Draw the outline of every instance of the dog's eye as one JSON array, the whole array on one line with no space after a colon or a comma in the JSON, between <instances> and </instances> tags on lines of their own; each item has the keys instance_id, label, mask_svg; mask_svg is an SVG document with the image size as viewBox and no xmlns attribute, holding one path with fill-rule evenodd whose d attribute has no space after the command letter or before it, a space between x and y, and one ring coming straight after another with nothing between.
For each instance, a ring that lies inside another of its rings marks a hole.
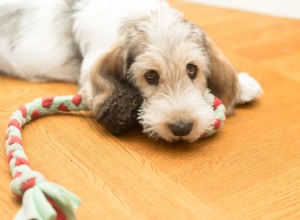
<instances>
[{"instance_id":1,"label":"dog's eye","mask_svg":"<svg viewBox=\"0 0 300 220\"><path fill-rule=\"evenodd\" d=\"M154 70L150 70L144 74L144 78L145 78L148 84L153 85L158 85L159 81L159 77L158 73Z\"/></svg>"},{"instance_id":2,"label":"dog's eye","mask_svg":"<svg viewBox=\"0 0 300 220\"><path fill-rule=\"evenodd\" d=\"M186 69L187 69L187 73L190 79L192 80L196 78L197 76L198 69L196 65L192 64L187 64Z\"/></svg>"}]
</instances>

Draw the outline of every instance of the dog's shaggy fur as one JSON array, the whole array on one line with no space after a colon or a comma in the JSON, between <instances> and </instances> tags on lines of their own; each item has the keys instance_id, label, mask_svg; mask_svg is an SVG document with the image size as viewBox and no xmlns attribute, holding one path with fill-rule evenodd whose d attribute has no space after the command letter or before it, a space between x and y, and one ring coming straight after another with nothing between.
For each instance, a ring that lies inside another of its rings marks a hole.
<instances>
[{"instance_id":1,"label":"dog's shaggy fur","mask_svg":"<svg viewBox=\"0 0 300 220\"><path fill-rule=\"evenodd\" d=\"M208 87L216 96L221 98L227 109L227 114L231 114L236 104L247 102L252 100L261 94L262 90L257 82L247 74L239 74L230 62L199 27L185 19L181 13L169 7L165 1L157 0L113 0L109 1L99 0L1 0L0 5L0 70L6 74L34 81L59 80L79 83L81 91L87 98L89 106L97 115L101 114L101 107L116 91L121 80L127 80L137 87L145 100L141 108L139 119L145 132L150 136L159 137L171 142L181 139L189 142L196 140L209 124L213 116L212 110L203 99L203 94ZM185 127L185 131L180 130L180 126ZM176 132L173 125L177 125Z\"/></svg>"}]
</instances>

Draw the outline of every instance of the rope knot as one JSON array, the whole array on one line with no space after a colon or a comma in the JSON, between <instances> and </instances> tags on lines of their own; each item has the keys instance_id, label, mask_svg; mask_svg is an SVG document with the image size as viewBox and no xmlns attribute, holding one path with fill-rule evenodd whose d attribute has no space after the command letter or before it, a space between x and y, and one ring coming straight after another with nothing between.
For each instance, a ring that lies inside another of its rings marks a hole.
<instances>
[{"instance_id":1,"label":"rope knot","mask_svg":"<svg viewBox=\"0 0 300 220\"><path fill-rule=\"evenodd\" d=\"M11 182L10 187L12 192L19 198L21 198L26 191L27 190L33 187L38 184L45 182L45 179L43 175L36 171L31 170L29 166L24 165L16 167L13 171L13 178L14 178Z\"/></svg>"}]
</instances>

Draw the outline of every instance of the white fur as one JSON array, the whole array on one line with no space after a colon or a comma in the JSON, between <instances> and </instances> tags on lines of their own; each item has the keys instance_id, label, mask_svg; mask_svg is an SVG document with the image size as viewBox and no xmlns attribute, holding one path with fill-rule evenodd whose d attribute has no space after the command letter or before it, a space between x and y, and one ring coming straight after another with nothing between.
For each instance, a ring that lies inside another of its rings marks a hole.
<instances>
[{"instance_id":1,"label":"white fur","mask_svg":"<svg viewBox=\"0 0 300 220\"><path fill-rule=\"evenodd\" d=\"M203 95L196 87L191 85L187 80L180 80L177 84L169 85L163 85L158 92L146 101L144 103L140 111L139 118L140 122L144 125L144 132L150 136L156 138L161 137L170 142L181 140L192 142L198 139L204 131L209 129L214 117L214 112L210 105L203 99ZM168 127L169 124L177 121L193 122L193 128L190 134L186 136L178 137L174 136Z\"/></svg>"},{"instance_id":2,"label":"white fur","mask_svg":"<svg viewBox=\"0 0 300 220\"><path fill-rule=\"evenodd\" d=\"M83 84L87 80L92 66L101 54L105 54L117 39L119 27L123 20L133 15L136 16L148 12L153 9L160 7L162 3L158 0L146 0L142 1L138 0L129 0L125 1L119 0L112 0L108 1L102 0L86 0L84 1L78 1L74 7L77 12L74 13L74 24L73 28L75 39L79 46L81 52L84 58L81 69L81 75L80 84Z\"/></svg>"},{"instance_id":3,"label":"white fur","mask_svg":"<svg viewBox=\"0 0 300 220\"><path fill-rule=\"evenodd\" d=\"M146 0L142 1L136 0L113 0L109 1L103 0L77 0L74 4L72 0L46 0L42 1L34 0L2 0L0 3L0 9L1 13L5 11L8 15L2 18L9 24L11 16L7 12L14 13L18 11L22 11L22 17L17 18L12 35L16 36L6 36L11 33L0 33L0 70L6 73L34 81L53 80L60 80L73 82L78 80L79 74L81 69L81 85L87 80L91 67L99 56L107 51L117 39L117 34L120 23L126 17L139 14L161 6L162 2L158 0ZM13 49L10 44L14 37L15 39L14 43L18 45ZM82 57L83 55L83 64L81 67Z\"/></svg>"},{"instance_id":4,"label":"white fur","mask_svg":"<svg viewBox=\"0 0 300 220\"><path fill-rule=\"evenodd\" d=\"M247 74L249 73L241 73L239 74L238 75L238 79L240 87L240 93L237 102L238 104L242 104L248 102L249 102L260 96L263 92L263 91L259 83L252 77Z\"/></svg>"},{"instance_id":5,"label":"white fur","mask_svg":"<svg viewBox=\"0 0 300 220\"><path fill-rule=\"evenodd\" d=\"M76 52L77 50L72 39L70 37L72 27L71 18L68 13L70 10L65 2L60 0L44 1L28 0L24 1L16 0L2 0L0 3L0 10L3 16L8 15L2 18L5 23L1 25L0 42L0 69L7 73L20 77L35 81L52 80L62 80L76 82L79 75L80 59L76 57L79 56Z\"/></svg>"},{"instance_id":6,"label":"white fur","mask_svg":"<svg viewBox=\"0 0 300 220\"><path fill-rule=\"evenodd\" d=\"M143 29L149 43L146 44L143 53L137 56L129 71L135 84L143 94L146 100L140 111L139 119L144 128L144 132L154 138L161 137L170 142L179 140L183 140L191 142L197 140L202 133L209 127L214 115L212 108L204 101L202 92L205 91L206 86L205 75L208 71L207 58L199 46L193 39L187 40L190 35L190 24L181 21L182 15L175 11L162 6L155 15L139 24ZM189 135L179 137L173 135L168 126L170 124L178 122L193 122L193 129ZM160 82L157 86L149 85L145 82L144 75L147 70L156 70L160 76ZM197 78L192 81L188 76L186 72L186 65L189 63L195 63L204 73L199 73Z\"/></svg>"},{"instance_id":7,"label":"white fur","mask_svg":"<svg viewBox=\"0 0 300 220\"><path fill-rule=\"evenodd\" d=\"M143 46L143 52L138 55L128 72L128 78L139 88L145 99L139 115L139 119L148 135L162 138L170 142L178 140L194 141L209 127L213 117L213 110L203 99L203 93L206 89L206 79L210 73L210 60L204 43L202 30L185 21L181 13L170 8L166 2L161 0L45 0L0 0L0 71L10 75L34 81L55 80L61 80L71 82L78 82L90 102L101 106L101 94L96 99L90 80L91 71L98 59L106 55L116 43L124 42L125 37L120 34L120 28L127 21L137 21L143 15L148 15L147 19L141 20L138 26L140 32L130 37L140 37L144 34L148 42L139 41ZM245 74L240 74L238 78L240 87L238 103L248 102L260 95L262 91L258 83L252 78ZM168 127L169 124L178 121L193 122L193 128L189 135L180 137L174 136ZM156 86L147 84L143 75L149 70L156 70L160 75L160 83ZM196 79L192 80L187 76L186 67L190 62L199 67L199 73ZM135 48L142 45L134 45Z\"/></svg>"}]
</instances>

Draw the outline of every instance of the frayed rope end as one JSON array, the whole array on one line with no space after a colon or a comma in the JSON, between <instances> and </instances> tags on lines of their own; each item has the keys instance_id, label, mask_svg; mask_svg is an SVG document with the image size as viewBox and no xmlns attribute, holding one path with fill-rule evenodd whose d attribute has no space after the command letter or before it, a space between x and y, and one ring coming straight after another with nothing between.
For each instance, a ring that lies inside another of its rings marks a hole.
<instances>
[{"instance_id":1,"label":"frayed rope end","mask_svg":"<svg viewBox=\"0 0 300 220\"><path fill-rule=\"evenodd\" d=\"M49 182L43 182L39 183L28 189L23 193L22 204L21 208L16 215L14 219L17 220L37 219L38 220L75 220L76 218L74 212L74 210L78 208L80 204L80 199L75 195L68 191L64 188L56 184Z\"/></svg>"}]
</instances>

